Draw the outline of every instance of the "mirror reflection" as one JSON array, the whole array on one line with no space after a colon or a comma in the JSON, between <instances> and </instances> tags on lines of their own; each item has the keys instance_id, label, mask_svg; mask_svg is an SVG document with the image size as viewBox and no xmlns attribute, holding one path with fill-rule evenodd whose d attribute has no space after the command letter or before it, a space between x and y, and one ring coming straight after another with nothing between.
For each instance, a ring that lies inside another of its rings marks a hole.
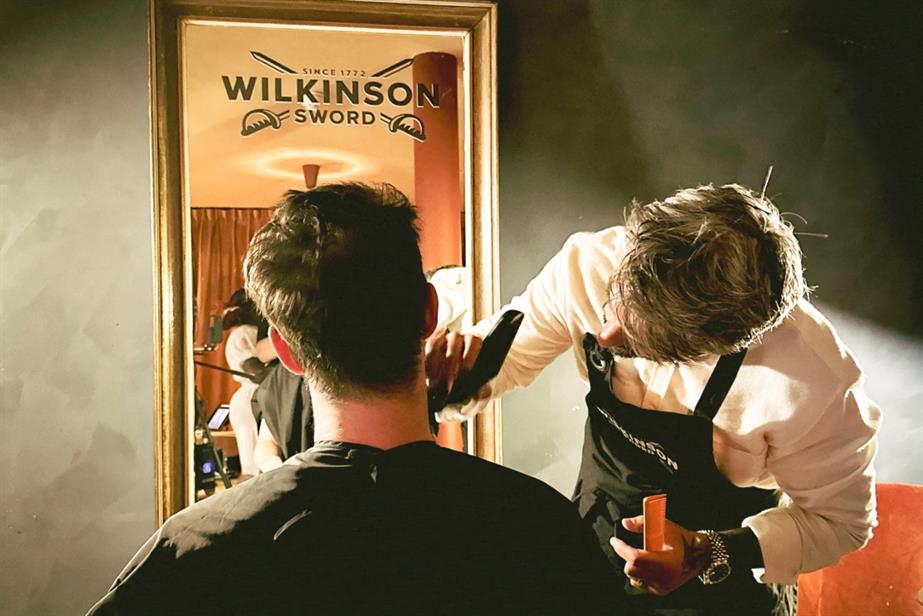
<instances>
[{"instance_id":1,"label":"mirror reflection","mask_svg":"<svg viewBox=\"0 0 923 616\"><path fill-rule=\"evenodd\" d=\"M263 25L247 22L186 20L182 28L182 110L185 202L189 212L193 301L194 416L191 420L195 501L275 467L313 444L313 429L309 393L302 378L288 373L278 362L267 337L267 326L243 291L242 261L250 239L268 220L277 201L287 190L345 181L390 182L418 206L424 267L440 295L440 327L458 328L468 318L471 292L464 251L466 208L463 161L466 109L463 32L349 28L329 26ZM466 450L466 432L462 424L440 424L438 438L443 445Z\"/></svg>"}]
</instances>

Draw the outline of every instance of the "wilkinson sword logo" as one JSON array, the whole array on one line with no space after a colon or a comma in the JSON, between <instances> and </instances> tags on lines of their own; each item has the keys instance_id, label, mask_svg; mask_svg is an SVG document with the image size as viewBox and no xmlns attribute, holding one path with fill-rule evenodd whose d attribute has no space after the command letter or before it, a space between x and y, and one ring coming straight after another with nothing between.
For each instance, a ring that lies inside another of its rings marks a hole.
<instances>
[{"instance_id":1,"label":"wilkinson sword logo","mask_svg":"<svg viewBox=\"0 0 923 616\"><path fill-rule=\"evenodd\" d=\"M241 121L241 135L247 137L265 129L280 130L287 119L297 124L370 126L376 124L376 119L385 124L390 133L404 135L421 142L426 141L426 128L422 119L410 111L404 111L391 116L374 110L386 103L398 108L405 107L440 109L440 84L408 83L397 80L386 83L385 81L411 66L414 59L403 59L367 76L365 70L325 68L305 68L299 73L278 60L258 51L251 51L251 58L283 76L267 77L235 75L221 75L228 102L243 102L258 101L265 105L247 111ZM297 107L286 109L269 109L268 104L293 103Z\"/></svg>"},{"instance_id":2,"label":"wilkinson sword logo","mask_svg":"<svg viewBox=\"0 0 923 616\"><path fill-rule=\"evenodd\" d=\"M679 465L663 451L662 445L656 442L643 440L633 435L625 429L601 407L597 406L598 411L622 434L624 438L637 448L645 453L653 456L671 473L678 471Z\"/></svg>"}]
</instances>

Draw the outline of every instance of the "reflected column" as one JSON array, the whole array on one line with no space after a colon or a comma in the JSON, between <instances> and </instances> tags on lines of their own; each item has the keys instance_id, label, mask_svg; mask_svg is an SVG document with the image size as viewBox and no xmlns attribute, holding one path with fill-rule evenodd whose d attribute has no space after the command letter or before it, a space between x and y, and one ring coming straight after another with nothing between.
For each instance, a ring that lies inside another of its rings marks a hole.
<instances>
[{"instance_id":1,"label":"reflected column","mask_svg":"<svg viewBox=\"0 0 923 616\"><path fill-rule=\"evenodd\" d=\"M422 123L425 138L414 142L414 169L415 199L421 223L421 249L424 269L428 271L444 265L464 265L462 249L463 227L463 171L460 166L457 82L457 57L445 53L427 52L413 57L413 84L417 102L414 113ZM440 424L437 439L440 445L464 452L465 446L461 425L456 423ZM420 95L421 88L436 94L437 107Z\"/></svg>"},{"instance_id":2,"label":"reflected column","mask_svg":"<svg viewBox=\"0 0 923 616\"><path fill-rule=\"evenodd\" d=\"M416 105L413 113L422 121L426 140L414 142L414 181L415 199L421 222L421 247L424 269L429 270L448 264L462 264L463 174L460 164L457 83L457 58L451 54L428 52L414 56L412 66ZM419 96L420 88L437 93L438 108L431 105L429 99Z\"/></svg>"}]
</instances>

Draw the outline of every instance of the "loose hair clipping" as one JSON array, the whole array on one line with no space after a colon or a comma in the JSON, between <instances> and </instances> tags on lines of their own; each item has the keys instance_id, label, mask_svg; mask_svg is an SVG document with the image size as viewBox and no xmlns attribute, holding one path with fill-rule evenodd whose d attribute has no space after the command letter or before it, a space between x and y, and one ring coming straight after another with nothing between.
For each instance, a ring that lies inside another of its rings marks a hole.
<instances>
[{"instance_id":1,"label":"loose hair clipping","mask_svg":"<svg viewBox=\"0 0 923 616\"><path fill-rule=\"evenodd\" d=\"M772 174L773 169L773 165L770 165L767 172L762 188L759 200L759 206L753 206L769 216L772 216L772 212L771 209L765 206L765 198L766 190Z\"/></svg>"},{"instance_id":2,"label":"loose hair clipping","mask_svg":"<svg viewBox=\"0 0 923 616\"><path fill-rule=\"evenodd\" d=\"M773 172L774 166L770 165L768 168L767 173L762 188L760 198L760 203L764 205L766 191ZM794 235L798 236L813 237L824 239L829 238L829 234L808 232L799 232L793 231ZM784 218L786 216L793 216L800 220L803 224L808 225L808 221L802 216L794 212L781 212L780 216ZM760 208L763 211L768 214L769 212Z\"/></svg>"}]
</instances>

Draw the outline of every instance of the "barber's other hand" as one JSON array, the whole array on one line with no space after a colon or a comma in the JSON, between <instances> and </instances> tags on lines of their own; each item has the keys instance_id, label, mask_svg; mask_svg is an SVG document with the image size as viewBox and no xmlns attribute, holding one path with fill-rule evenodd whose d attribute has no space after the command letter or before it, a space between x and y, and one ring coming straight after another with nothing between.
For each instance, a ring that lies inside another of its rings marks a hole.
<instances>
[{"instance_id":1,"label":"barber's other hand","mask_svg":"<svg viewBox=\"0 0 923 616\"><path fill-rule=\"evenodd\" d=\"M428 388L432 389L440 383L445 383L448 391L450 391L461 372L470 370L474 365L482 346L482 339L472 334L460 334L442 329L437 331L426 340L425 349L425 364ZM472 402L462 406L448 407L437 414L437 418L440 422L459 421L467 420L483 409L491 393L489 384L485 386L472 398Z\"/></svg>"},{"instance_id":2,"label":"barber's other hand","mask_svg":"<svg viewBox=\"0 0 923 616\"><path fill-rule=\"evenodd\" d=\"M658 595L666 595L700 574L708 560L710 545L707 535L688 530L666 519L664 533L664 550L655 552L636 549L614 536L610 540L610 544L618 555L626 561L624 571L632 586L646 592ZM622 526L629 531L638 533L643 532L643 516L622 519Z\"/></svg>"}]
</instances>

